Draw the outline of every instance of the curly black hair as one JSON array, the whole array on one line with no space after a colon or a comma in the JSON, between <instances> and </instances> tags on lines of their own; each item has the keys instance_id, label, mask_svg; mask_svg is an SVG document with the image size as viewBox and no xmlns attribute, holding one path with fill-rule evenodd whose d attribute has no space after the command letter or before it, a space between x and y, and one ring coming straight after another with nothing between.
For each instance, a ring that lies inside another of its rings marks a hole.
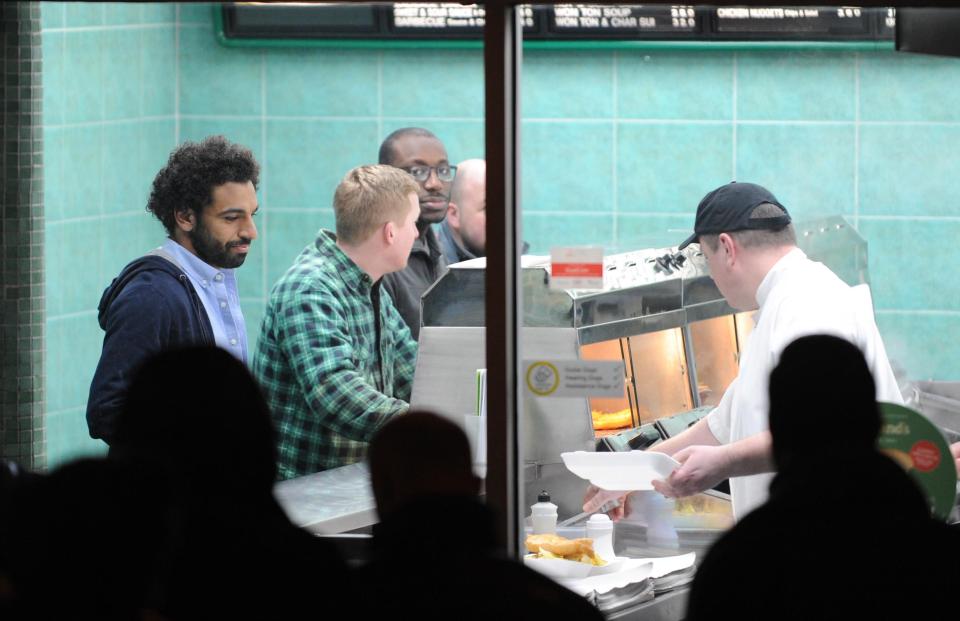
<instances>
[{"instance_id":1,"label":"curly black hair","mask_svg":"<svg viewBox=\"0 0 960 621\"><path fill-rule=\"evenodd\" d=\"M213 202L213 189L228 182L251 182L257 188L259 177L259 165L248 148L231 142L221 135L207 137L198 143L187 141L173 151L166 164L155 177L146 209L162 222L168 233L172 235L176 227L174 212L189 209L200 215L202 209Z\"/></svg>"}]
</instances>

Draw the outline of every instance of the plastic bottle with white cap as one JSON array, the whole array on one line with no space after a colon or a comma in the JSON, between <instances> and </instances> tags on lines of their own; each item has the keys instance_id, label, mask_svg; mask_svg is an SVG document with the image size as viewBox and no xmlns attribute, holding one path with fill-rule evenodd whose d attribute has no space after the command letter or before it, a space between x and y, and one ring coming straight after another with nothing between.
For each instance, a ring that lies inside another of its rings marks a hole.
<instances>
[{"instance_id":1,"label":"plastic bottle with white cap","mask_svg":"<svg viewBox=\"0 0 960 621\"><path fill-rule=\"evenodd\" d=\"M543 490L538 496L538 502L531 506L531 525L533 534L555 534L558 514L558 507L554 503L550 502L550 497L547 491Z\"/></svg>"},{"instance_id":2,"label":"plastic bottle with white cap","mask_svg":"<svg viewBox=\"0 0 960 621\"><path fill-rule=\"evenodd\" d=\"M602 513L592 514L586 524L586 537L593 539L593 546L594 550L599 557L609 563L615 559L615 554L613 548L613 523L607 515Z\"/></svg>"}]
</instances>

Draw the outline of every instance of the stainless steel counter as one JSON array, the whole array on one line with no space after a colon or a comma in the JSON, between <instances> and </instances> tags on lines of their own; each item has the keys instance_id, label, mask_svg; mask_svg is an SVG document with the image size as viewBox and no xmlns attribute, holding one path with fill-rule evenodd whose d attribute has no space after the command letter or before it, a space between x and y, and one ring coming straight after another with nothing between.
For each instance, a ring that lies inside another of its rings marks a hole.
<instances>
[{"instance_id":1,"label":"stainless steel counter","mask_svg":"<svg viewBox=\"0 0 960 621\"><path fill-rule=\"evenodd\" d=\"M343 533L371 526L378 521L366 463L358 463L347 466L277 483L274 488L274 495L290 518L296 525L319 535L338 535L330 539L351 564L359 565L366 561L369 553L370 535L343 535ZM664 593L657 594L654 598L607 614L607 618L625 621L637 620L654 621L678 621L683 618L686 608L689 584ZM644 529L635 530L625 523L620 526L615 543L619 554L629 552L636 556L662 556L681 553L693 550L703 555L705 544L686 536L686 531L680 532L679 544L676 549L658 551L646 545Z\"/></svg>"},{"instance_id":2,"label":"stainless steel counter","mask_svg":"<svg viewBox=\"0 0 960 621\"><path fill-rule=\"evenodd\" d=\"M319 534L330 534L341 533L373 525L378 521L367 466L362 462L276 483L274 490L274 495L294 524L311 532Z\"/></svg>"},{"instance_id":3,"label":"stainless steel counter","mask_svg":"<svg viewBox=\"0 0 960 621\"><path fill-rule=\"evenodd\" d=\"M633 607L622 609L606 615L606 619L621 621L679 621L683 619L686 612L690 586L683 586L669 592L657 595L651 600L639 604Z\"/></svg>"}]
</instances>

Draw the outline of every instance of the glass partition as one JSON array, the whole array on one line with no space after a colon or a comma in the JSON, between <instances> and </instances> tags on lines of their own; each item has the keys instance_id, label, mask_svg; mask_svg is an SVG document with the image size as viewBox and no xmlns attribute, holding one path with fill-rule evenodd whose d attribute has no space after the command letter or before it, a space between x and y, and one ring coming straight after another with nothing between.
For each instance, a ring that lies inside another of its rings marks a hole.
<instances>
[{"instance_id":1,"label":"glass partition","mask_svg":"<svg viewBox=\"0 0 960 621\"><path fill-rule=\"evenodd\" d=\"M807 12L783 9L762 23L746 9L672 5L557 4L533 6L537 31L525 30L520 84L521 120L520 161L522 238L531 254L546 257L556 248L600 246L607 263L643 271L624 256L641 251L669 259L692 230L697 205L707 192L734 179L767 186L788 208L797 227L799 247L851 284L870 283L875 315L893 364L905 384L931 375L949 382L960 376L960 356L937 345L938 335L959 329L955 287L935 269L951 251L958 226L941 200L960 171L960 159L952 146L958 124L960 59L903 54L894 51L895 10L886 8L818 7ZM664 437L681 432L716 406L738 372L740 357L753 328L754 314L727 307L704 271L704 282L653 268L632 283L608 279L596 295L622 293L633 286L637 304L596 304L612 314L601 339L573 304L569 324L573 340L582 361L623 361L624 391L617 395L585 395L581 408L594 431L591 441L624 438L604 445L631 449L629 442L648 424ZM676 524L711 530L729 526L729 515L696 523L698 514L716 514L716 503L701 499L676 506ZM654 307L648 286L677 279L684 291L672 317ZM574 476L559 482L562 516L577 513L576 492L584 492L587 482ZM543 487L537 478L526 480L525 502ZM533 473L563 467L558 453L554 463L533 463ZM907 241L919 238L931 240L920 249ZM538 398L560 407L562 399ZM693 246L692 261L703 261Z\"/></svg>"}]
</instances>

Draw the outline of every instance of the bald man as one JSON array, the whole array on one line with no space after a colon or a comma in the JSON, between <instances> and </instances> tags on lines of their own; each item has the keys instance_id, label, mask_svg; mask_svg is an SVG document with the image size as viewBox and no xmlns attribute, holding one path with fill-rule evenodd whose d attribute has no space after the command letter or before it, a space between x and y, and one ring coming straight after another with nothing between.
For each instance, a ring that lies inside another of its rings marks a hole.
<instances>
[{"instance_id":1,"label":"bald man","mask_svg":"<svg viewBox=\"0 0 960 621\"><path fill-rule=\"evenodd\" d=\"M486 193L485 189L486 161L481 159L471 159L461 162L457 167L457 173L453 183L446 218L439 227L439 240L444 257L449 264L485 256L486 212Z\"/></svg>"}]
</instances>

